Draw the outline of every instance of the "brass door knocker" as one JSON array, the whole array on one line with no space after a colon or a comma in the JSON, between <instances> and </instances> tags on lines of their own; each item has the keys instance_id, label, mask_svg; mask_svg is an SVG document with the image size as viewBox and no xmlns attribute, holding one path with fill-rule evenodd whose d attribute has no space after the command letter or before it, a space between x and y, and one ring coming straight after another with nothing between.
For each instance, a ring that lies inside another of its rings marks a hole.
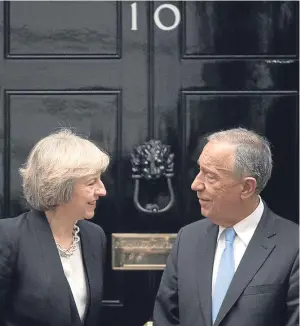
<instances>
[{"instance_id":1,"label":"brass door knocker","mask_svg":"<svg viewBox=\"0 0 300 326\"><path fill-rule=\"evenodd\" d=\"M164 145L158 140L151 140L137 147L136 147L131 155L132 171L132 177L135 181L134 188L134 203L137 209L145 213L149 213L153 214L166 212L168 210L173 206L175 200L174 197L174 191L172 185L171 179L174 175L173 171L174 165L173 161L174 159L174 154L170 153L170 146ZM148 203L144 209L139 202L140 179L144 179L148 181L155 181L165 177L166 179L170 197L169 202L165 207L160 209L157 204Z\"/></svg>"}]
</instances>

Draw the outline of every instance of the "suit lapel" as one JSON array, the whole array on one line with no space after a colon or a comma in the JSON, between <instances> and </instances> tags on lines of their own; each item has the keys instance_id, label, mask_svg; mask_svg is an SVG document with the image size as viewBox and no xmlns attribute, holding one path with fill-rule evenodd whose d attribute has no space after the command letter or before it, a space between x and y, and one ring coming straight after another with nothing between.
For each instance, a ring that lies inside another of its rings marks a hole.
<instances>
[{"instance_id":1,"label":"suit lapel","mask_svg":"<svg viewBox=\"0 0 300 326\"><path fill-rule=\"evenodd\" d=\"M211 300L212 284L212 276L214 259L217 237L219 228L208 220L209 224L205 236L200 240L197 248L200 248L200 253L197 259L197 268L198 289L199 297L203 314L205 319L206 326L212 326L212 304Z\"/></svg>"},{"instance_id":2,"label":"suit lapel","mask_svg":"<svg viewBox=\"0 0 300 326\"><path fill-rule=\"evenodd\" d=\"M42 267L44 270L39 272L44 274L48 285L49 283L49 305L55 313L53 313L51 325L71 325L71 317L68 282L67 282L53 236L47 219L44 213L34 210L32 210L29 214L38 241L39 247L36 249L40 256L40 258L43 262Z\"/></svg>"},{"instance_id":3,"label":"suit lapel","mask_svg":"<svg viewBox=\"0 0 300 326\"><path fill-rule=\"evenodd\" d=\"M100 262L96 260L95 253L95 249L91 242L85 223L78 222L80 229L81 246L82 250L83 261L86 273L87 287L88 298L87 303L85 314L84 322L83 324L87 326L91 324L93 314L92 310L95 306L98 310L100 305L94 302L94 298L98 296L98 290L102 288L102 284L99 284L99 278L101 281L102 277L100 274L102 269L97 266Z\"/></svg>"},{"instance_id":4,"label":"suit lapel","mask_svg":"<svg viewBox=\"0 0 300 326\"><path fill-rule=\"evenodd\" d=\"M218 326L223 319L235 303L258 271L271 253L275 246L275 232L274 219L272 215L269 211L265 203L264 202L265 208L261 220L248 246L236 272L223 302L216 320L213 326Z\"/></svg>"}]
</instances>

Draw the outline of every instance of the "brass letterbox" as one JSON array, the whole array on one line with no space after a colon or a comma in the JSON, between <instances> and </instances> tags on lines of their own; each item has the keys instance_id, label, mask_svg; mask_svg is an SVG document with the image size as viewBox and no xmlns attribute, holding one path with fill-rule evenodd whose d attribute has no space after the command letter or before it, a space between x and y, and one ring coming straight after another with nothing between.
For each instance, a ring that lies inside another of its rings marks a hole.
<instances>
[{"instance_id":1,"label":"brass letterbox","mask_svg":"<svg viewBox=\"0 0 300 326\"><path fill-rule=\"evenodd\" d=\"M112 266L113 270L163 270L165 266L167 258L171 250L177 235L178 234L144 234L126 233L128 234L120 233L114 233L112 236Z\"/></svg>"}]
</instances>

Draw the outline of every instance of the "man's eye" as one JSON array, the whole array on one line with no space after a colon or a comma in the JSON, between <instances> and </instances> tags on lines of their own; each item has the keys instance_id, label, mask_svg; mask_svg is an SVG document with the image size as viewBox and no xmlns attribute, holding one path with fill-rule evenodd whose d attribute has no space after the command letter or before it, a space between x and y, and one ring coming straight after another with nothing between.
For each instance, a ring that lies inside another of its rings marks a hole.
<instances>
[{"instance_id":1,"label":"man's eye","mask_svg":"<svg viewBox=\"0 0 300 326\"><path fill-rule=\"evenodd\" d=\"M88 186L91 186L95 184L95 181L93 181L89 183Z\"/></svg>"},{"instance_id":2,"label":"man's eye","mask_svg":"<svg viewBox=\"0 0 300 326\"><path fill-rule=\"evenodd\" d=\"M206 177L211 180L215 178L215 176L213 174L209 173L208 174L207 172Z\"/></svg>"}]
</instances>

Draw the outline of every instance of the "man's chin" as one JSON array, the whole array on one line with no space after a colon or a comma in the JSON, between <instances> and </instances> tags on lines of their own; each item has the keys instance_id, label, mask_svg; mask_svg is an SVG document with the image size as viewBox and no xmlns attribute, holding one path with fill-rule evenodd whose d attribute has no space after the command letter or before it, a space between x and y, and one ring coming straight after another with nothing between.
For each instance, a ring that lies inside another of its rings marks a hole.
<instances>
[{"instance_id":1,"label":"man's chin","mask_svg":"<svg viewBox=\"0 0 300 326\"><path fill-rule=\"evenodd\" d=\"M201 215L207 218L209 218L209 214L210 216L209 211L209 210L202 207L201 208Z\"/></svg>"}]
</instances>

